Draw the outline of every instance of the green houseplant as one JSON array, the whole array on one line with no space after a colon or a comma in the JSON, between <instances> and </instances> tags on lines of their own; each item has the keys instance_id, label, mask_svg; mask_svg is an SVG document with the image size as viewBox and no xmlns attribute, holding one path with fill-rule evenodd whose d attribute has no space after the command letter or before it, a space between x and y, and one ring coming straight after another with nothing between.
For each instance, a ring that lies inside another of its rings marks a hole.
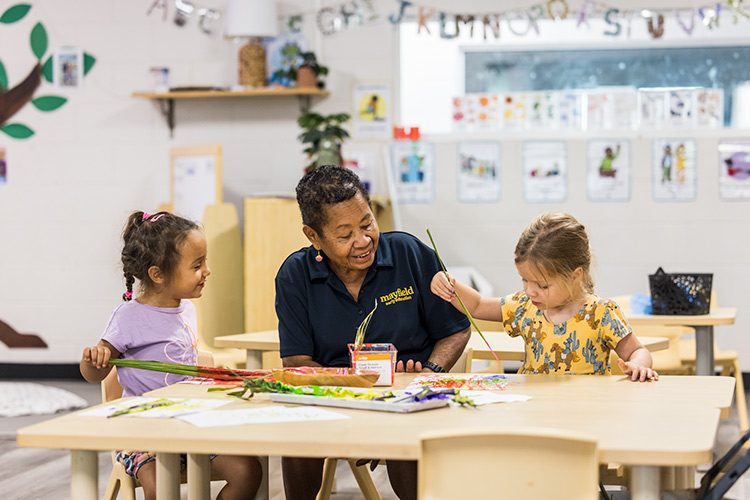
<instances>
[{"instance_id":1,"label":"green houseplant","mask_svg":"<svg viewBox=\"0 0 750 500\"><path fill-rule=\"evenodd\" d=\"M338 113L325 116L314 112L307 112L298 117L298 124L304 131L297 137L306 146L304 150L310 162L306 168L306 172L319 166L328 164L341 165L342 161L340 147L343 141L349 137L349 133L341 126L350 119L350 115L346 113Z\"/></svg>"},{"instance_id":2,"label":"green houseplant","mask_svg":"<svg viewBox=\"0 0 750 500\"><path fill-rule=\"evenodd\" d=\"M324 88L324 81L321 77L328 74L328 68L318 63L316 56L313 52L305 52L300 55L302 60L302 61L297 70L298 87L315 87Z\"/></svg>"}]
</instances>

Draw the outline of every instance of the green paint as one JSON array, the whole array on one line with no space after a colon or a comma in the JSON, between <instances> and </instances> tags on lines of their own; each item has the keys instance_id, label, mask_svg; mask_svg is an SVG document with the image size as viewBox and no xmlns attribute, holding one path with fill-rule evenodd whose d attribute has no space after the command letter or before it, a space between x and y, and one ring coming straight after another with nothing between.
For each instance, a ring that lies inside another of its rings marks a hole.
<instances>
[{"instance_id":1,"label":"green paint","mask_svg":"<svg viewBox=\"0 0 750 500\"><path fill-rule=\"evenodd\" d=\"M96 61L95 57L89 54L84 52L84 76L88 74L88 73L94 65Z\"/></svg>"},{"instance_id":2,"label":"green paint","mask_svg":"<svg viewBox=\"0 0 750 500\"><path fill-rule=\"evenodd\" d=\"M34 133L34 131L25 125L17 123L13 123L11 124L7 124L1 127L0 126L0 131L4 132L9 136L13 138L20 139L25 139L31 137Z\"/></svg>"},{"instance_id":3,"label":"green paint","mask_svg":"<svg viewBox=\"0 0 750 500\"><path fill-rule=\"evenodd\" d=\"M67 102L67 99L63 97L50 95L51 96L43 96L36 98L31 101L34 106L41 111L47 112L56 110L57 109Z\"/></svg>"},{"instance_id":4,"label":"green paint","mask_svg":"<svg viewBox=\"0 0 750 500\"><path fill-rule=\"evenodd\" d=\"M28 13L32 6L28 4L17 4L7 9L0 17L0 23L9 24L16 22L22 19Z\"/></svg>"},{"instance_id":5,"label":"green paint","mask_svg":"<svg viewBox=\"0 0 750 500\"><path fill-rule=\"evenodd\" d=\"M42 66L42 76L47 82L52 83L53 81L53 77L52 73L53 69L53 65L52 56L49 56Z\"/></svg>"},{"instance_id":6,"label":"green paint","mask_svg":"<svg viewBox=\"0 0 750 500\"><path fill-rule=\"evenodd\" d=\"M48 47L48 40L47 33L44 27L41 23L37 23L32 30L30 37L30 42L32 51L37 59L41 61Z\"/></svg>"}]
</instances>

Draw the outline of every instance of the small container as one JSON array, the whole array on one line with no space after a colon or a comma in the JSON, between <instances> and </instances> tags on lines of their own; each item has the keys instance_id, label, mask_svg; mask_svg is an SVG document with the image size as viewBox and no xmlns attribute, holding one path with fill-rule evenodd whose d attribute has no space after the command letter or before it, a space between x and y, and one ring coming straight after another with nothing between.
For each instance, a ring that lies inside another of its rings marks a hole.
<instances>
[{"instance_id":1,"label":"small container","mask_svg":"<svg viewBox=\"0 0 750 500\"><path fill-rule=\"evenodd\" d=\"M393 385L397 356L397 351L394 345L390 343L364 343L359 351L354 349L354 344L348 344L352 368L360 370L370 370L377 371L380 375L374 386L389 386Z\"/></svg>"}]
</instances>

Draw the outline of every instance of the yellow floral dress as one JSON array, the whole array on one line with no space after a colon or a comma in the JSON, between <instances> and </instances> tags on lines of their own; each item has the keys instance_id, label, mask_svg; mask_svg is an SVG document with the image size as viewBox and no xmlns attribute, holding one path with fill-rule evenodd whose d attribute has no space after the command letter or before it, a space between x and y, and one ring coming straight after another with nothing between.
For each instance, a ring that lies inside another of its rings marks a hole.
<instances>
[{"instance_id":1,"label":"yellow floral dress","mask_svg":"<svg viewBox=\"0 0 750 500\"><path fill-rule=\"evenodd\" d=\"M592 295L576 315L564 323L554 324L549 322L542 311L532 304L525 292L518 292L501 299L501 306L504 328L511 337L522 336L525 342L525 361L517 373L524 374L551 373L572 374L610 374L609 354L619 342L632 331L620 308L611 300Z\"/></svg>"}]
</instances>

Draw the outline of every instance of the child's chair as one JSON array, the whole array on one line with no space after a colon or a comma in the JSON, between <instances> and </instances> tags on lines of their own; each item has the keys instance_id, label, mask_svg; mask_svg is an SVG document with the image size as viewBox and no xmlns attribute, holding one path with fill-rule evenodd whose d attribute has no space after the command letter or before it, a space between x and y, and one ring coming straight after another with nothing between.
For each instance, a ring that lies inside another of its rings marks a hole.
<instances>
[{"instance_id":1,"label":"child's chair","mask_svg":"<svg viewBox=\"0 0 750 500\"><path fill-rule=\"evenodd\" d=\"M115 450L111 452L113 468L102 500L116 500L119 493L122 500L136 500L135 489L141 485L138 481L126 473L124 466L115 460ZM106 378L101 382L102 402L108 402L122 397L123 389L117 377L116 367L112 367L112 369ZM259 457L263 471L263 480L254 500L268 500L268 462L267 457ZM202 366L214 366L213 354L209 351L198 351L198 364ZM219 481L224 479L212 472L210 481ZM181 479L182 484L187 483L187 478L184 473Z\"/></svg>"},{"instance_id":2,"label":"child's chair","mask_svg":"<svg viewBox=\"0 0 750 500\"><path fill-rule=\"evenodd\" d=\"M554 498L562 500L596 500L598 496L598 447L596 439L587 435L554 429L521 427L501 430L496 428L447 430L425 433L421 436L418 467L418 500L452 500L458 498L469 498L476 500L502 498Z\"/></svg>"}]
</instances>

